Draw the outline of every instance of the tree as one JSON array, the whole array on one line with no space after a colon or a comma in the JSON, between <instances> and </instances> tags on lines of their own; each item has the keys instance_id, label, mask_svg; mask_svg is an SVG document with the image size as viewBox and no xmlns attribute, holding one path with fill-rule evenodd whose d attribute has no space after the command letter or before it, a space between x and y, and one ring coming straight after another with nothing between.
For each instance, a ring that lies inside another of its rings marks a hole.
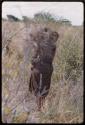
<instances>
[{"instance_id":1,"label":"tree","mask_svg":"<svg viewBox=\"0 0 85 125\"><path fill-rule=\"evenodd\" d=\"M8 19L8 20L13 21L20 21L20 19L12 15L7 15Z\"/></svg>"},{"instance_id":2,"label":"tree","mask_svg":"<svg viewBox=\"0 0 85 125\"><path fill-rule=\"evenodd\" d=\"M56 20L54 16L48 12L40 12L34 15L34 20L41 21L41 20L44 21L56 21Z\"/></svg>"},{"instance_id":3,"label":"tree","mask_svg":"<svg viewBox=\"0 0 85 125\"><path fill-rule=\"evenodd\" d=\"M25 21L31 20L30 19L30 18L26 16L22 16L22 20Z\"/></svg>"},{"instance_id":4,"label":"tree","mask_svg":"<svg viewBox=\"0 0 85 125\"><path fill-rule=\"evenodd\" d=\"M59 19L59 22L63 24L71 25L71 21L70 21L67 19L61 18L63 19Z\"/></svg>"}]
</instances>

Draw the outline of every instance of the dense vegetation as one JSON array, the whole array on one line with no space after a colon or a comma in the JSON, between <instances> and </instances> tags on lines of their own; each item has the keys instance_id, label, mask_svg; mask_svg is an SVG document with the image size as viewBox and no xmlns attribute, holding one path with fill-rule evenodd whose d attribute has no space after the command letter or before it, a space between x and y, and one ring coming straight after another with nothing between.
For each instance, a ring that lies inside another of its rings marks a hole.
<instances>
[{"instance_id":1,"label":"dense vegetation","mask_svg":"<svg viewBox=\"0 0 85 125\"><path fill-rule=\"evenodd\" d=\"M16 22L12 20L3 20L2 23L2 118L3 122L24 123L34 122L47 123L79 123L83 122L83 27L81 26L72 26L70 21L63 19L58 19L57 22L55 17L48 13L39 13L35 15L33 19L31 19L25 16L23 16L23 20L19 20ZM34 98L30 94L28 90L28 83L30 75L30 61L32 52L31 51L31 45L29 41L29 38L28 33L31 25L36 27L38 25L46 25L46 26L51 28L59 33L59 39L57 42L57 49L54 61L53 63L54 67L54 71L52 77L51 86L50 91L45 103L45 107L42 112L38 112L37 113L35 105L36 106ZM63 21L67 21L64 24Z\"/></svg>"}]
</instances>

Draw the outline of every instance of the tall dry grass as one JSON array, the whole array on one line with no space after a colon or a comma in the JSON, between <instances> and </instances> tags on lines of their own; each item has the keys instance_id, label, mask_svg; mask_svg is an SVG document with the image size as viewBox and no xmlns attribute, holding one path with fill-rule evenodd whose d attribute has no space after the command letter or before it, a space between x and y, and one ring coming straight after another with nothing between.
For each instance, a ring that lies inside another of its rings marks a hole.
<instances>
[{"instance_id":1,"label":"tall dry grass","mask_svg":"<svg viewBox=\"0 0 85 125\"><path fill-rule=\"evenodd\" d=\"M32 51L31 44L29 41L28 33L31 25L37 26L38 25L45 25L51 28L59 33L59 38L57 42L57 49L54 61L53 63L54 67L54 71L52 76L51 85L50 91L45 103L45 107L42 112L40 112L38 116L39 120L35 122L46 123L79 123L83 122L83 28L82 26L78 27L73 27L73 26L57 24L52 22L29 22L25 26L23 22L15 22L5 21L3 22L2 23L2 43L3 47L2 52L2 121L6 123L27 123L32 122L29 118L29 114L31 115L32 110L33 111L34 109L36 114L34 98L33 100L29 97L31 96L29 92L28 91L28 85L30 74L30 62Z\"/></svg>"}]
</instances>

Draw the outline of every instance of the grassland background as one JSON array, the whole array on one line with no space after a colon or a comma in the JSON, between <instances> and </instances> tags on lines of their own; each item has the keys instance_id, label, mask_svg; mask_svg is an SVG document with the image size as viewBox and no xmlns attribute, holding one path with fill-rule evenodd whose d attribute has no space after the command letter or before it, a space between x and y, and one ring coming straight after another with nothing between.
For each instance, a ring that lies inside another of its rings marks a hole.
<instances>
[{"instance_id":1,"label":"grassland background","mask_svg":"<svg viewBox=\"0 0 85 125\"><path fill-rule=\"evenodd\" d=\"M2 122L7 123L79 123L83 122L83 26L75 26L63 24L59 24L55 22L42 22L44 21L38 22L28 21L24 23L23 21L17 21L19 22L11 21L2 21ZM30 76L30 62L32 51L32 46L30 42L29 43L29 38L28 33L30 29L30 26L36 26L40 24L41 25L45 25L58 32L59 34L59 38L57 42L57 49L54 61L53 62L54 69L51 82L51 86L49 94L46 99L46 100L43 111L39 113L36 109L36 106L35 97L29 93L28 88L28 84Z\"/></svg>"}]
</instances>

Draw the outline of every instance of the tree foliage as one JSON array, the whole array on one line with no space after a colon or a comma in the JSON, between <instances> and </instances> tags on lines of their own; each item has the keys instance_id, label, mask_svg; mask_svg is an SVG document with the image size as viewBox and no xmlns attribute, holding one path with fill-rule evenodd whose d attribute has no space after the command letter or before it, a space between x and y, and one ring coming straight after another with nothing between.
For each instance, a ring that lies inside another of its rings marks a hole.
<instances>
[{"instance_id":1,"label":"tree foliage","mask_svg":"<svg viewBox=\"0 0 85 125\"><path fill-rule=\"evenodd\" d=\"M40 13L36 13L34 16L34 19L38 21L42 21L40 20L47 21L54 21L55 23L56 20L54 16L48 12L38 12Z\"/></svg>"},{"instance_id":2,"label":"tree foliage","mask_svg":"<svg viewBox=\"0 0 85 125\"><path fill-rule=\"evenodd\" d=\"M20 19L19 18L12 15L7 15L8 19L8 20L13 21L20 21Z\"/></svg>"}]
</instances>

